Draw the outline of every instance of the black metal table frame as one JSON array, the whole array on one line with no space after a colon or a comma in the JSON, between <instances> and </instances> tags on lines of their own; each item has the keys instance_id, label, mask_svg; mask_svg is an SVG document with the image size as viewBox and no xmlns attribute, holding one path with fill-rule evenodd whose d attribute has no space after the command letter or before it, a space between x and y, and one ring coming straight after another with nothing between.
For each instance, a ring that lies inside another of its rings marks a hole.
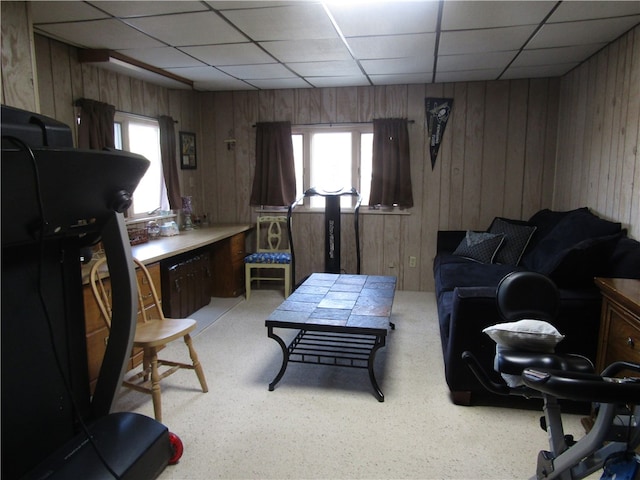
<instances>
[{"instance_id":1,"label":"black metal table frame","mask_svg":"<svg viewBox=\"0 0 640 480\"><path fill-rule=\"evenodd\" d=\"M271 320L266 322L268 329L268 337L274 339L281 347L283 354L282 365L278 373L269 385L269 391L273 391L276 385L282 378L286 370L288 363L303 363L354 368L367 369L374 393L379 402L384 402L384 395L379 386L375 376L374 365L377 351L386 345L387 329L381 329L323 325L317 324L304 324L305 328L300 329L301 323L292 323ZM298 333L288 346L282 338L274 332L274 328L299 329Z\"/></svg>"}]
</instances>

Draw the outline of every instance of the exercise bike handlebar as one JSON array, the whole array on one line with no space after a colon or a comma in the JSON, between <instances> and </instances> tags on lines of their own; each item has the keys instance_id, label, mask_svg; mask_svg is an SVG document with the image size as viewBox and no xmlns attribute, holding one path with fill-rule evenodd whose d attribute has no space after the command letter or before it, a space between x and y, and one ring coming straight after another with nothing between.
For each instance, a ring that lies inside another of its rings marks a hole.
<instances>
[{"instance_id":1,"label":"exercise bike handlebar","mask_svg":"<svg viewBox=\"0 0 640 480\"><path fill-rule=\"evenodd\" d=\"M522 378L525 385L530 388L555 397L578 401L625 404L640 404L640 377L628 377L616 378L612 376L624 370L640 371L640 365L628 362L615 362L605 369L601 375L536 368L528 368L523 371Z\"/></svg>"}]
</instances>

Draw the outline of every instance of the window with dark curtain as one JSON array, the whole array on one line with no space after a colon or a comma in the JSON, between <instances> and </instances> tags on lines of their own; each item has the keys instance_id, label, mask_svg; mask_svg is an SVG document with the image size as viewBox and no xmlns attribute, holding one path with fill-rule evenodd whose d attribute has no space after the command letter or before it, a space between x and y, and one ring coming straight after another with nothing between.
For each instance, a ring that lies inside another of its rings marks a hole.
<instances>
[{"instance_id":1,"label":"window with dark curtain","mask_svg":"<svg viewBox=\"0 0 640 480\"><path fill-rule=\"evenodd\" d=\"M257 123L256 128L256 162L254 178L250 201L250 205L289 206L296 199L296 183L291 126L291 122L270 122L268 123Z\"/></svg>"},{"instance_id":2,"label":"window with dark curtain","mask_svg":"<svg viewBox=\"0 0 640 480\"><path fill-rule=\"evenodd\" d=\"M158 119L160 131L160 147L163 171L169 204L171 209L178 209L182 208L182 204L179 181L176 157L176 144L175 123L172 117L168 116L160 116Z\"/></svg>"},{"instance_id":3,"label":"window with dark curtain","mask_svg":"<svg viewBox=\"0 0 640 480\"><path fill-rule=\"evenodd\" d=\"M78 148L101 150L105 148L114 148L114 126L115 106L89 99L80 99L76 101L76 106L80 107L80 123L78 129Z\"/></svg>"},{"instance_id":4,"label":"window with dark curtain","mask_svg":"<svg viewBox=\"0 0 640 480\"><path fill-rule=\"evenodd\" d=\"M392 118L390 119L374 119L373 126L372 177L369 205L374 206L397 206L401 208L409 208L413 206L413 202L410 167L410 155L408 129L408 119Z\"/></svg>"}]
</instances>

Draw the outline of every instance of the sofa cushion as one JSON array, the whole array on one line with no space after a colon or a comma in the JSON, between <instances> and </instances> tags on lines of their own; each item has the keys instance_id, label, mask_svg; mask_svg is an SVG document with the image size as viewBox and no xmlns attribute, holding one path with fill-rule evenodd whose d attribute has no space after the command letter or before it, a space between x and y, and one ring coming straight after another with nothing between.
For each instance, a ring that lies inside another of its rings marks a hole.
<instances>
[{"instance_id":1,"label":"sofa cushion","mask_svg":"<svg viewBox=\"0 0 640 480\"><path fill-rule=\"evenodd\" d=\"M588 212L587 206L573 210L567 211L554 211L547 209L543 209L534 214L529 220L528 223L535 225L537 227L536 231L531 240L528 247L528 251L532 251L540 241L545 238L548 233L565 217L576 212Z\"/></svg>"},{"instance_id":2,"label":"sofa cushion","mask_svg":"<svg viewBox=\"0 0 640 480\"><path fill-rule=\"evenodd\" d=\"M572 247L586 240L615 234L621 232L621 224L604 220L584 209L579 209L566 214L557 224L521 261L524 266L534 271L549 275L570 251Z\"/></svg>"},{"instance_id":3,"label":"sofa cushion","mask_svg":"<svg viewBox=\"0 0 640 480\"><path fill-rule=\"evenodd\" d=\"M633 278L640 279L640 242L624 236L617 242L613 251L608 259L601 275L606 277L621 278Z\"/></svg>"},{"instance_id":4,"label":"sofa cushion","mask_svg":"<svg viewBox=\"0 0 640 480\"><path fill-rule=\"evenodd\" d=\"M553 352L556 345L565 337L555 327L548 322L534 319L525 319L515 322L501 323L488 327L483 330L499 346L515 350L522 350L536 352Z\"/></svg>"},{"instance_id":5,"label":"sofa cushion","mask_svg":"<svg viewBox=\"0 0 640 480\"><path fill-rule=\"evenodd\" d=\"M499 217L495 217L489 228L488 232L495 234L504 234L504 240L494 259L494 263L513 265L518 265L522 256L534 233L537 227L531 223L517 220L511 220Z\"/></svg>"},{"instance_id":6,"label":"sofa cushion","mask_svg":"<svg viewBox=\"0 0 640 480\"><path fill-rule=\"evenodd\" d=\"M560 287L579 287L592 285L594 277L606 275L609 260L617 244L627 231L623 230L619 233L611 235L586 239L568 248L563 255L557 255L558 263L552 267L548 275Z\"/></svg>"},{"instance_id":7,"label":"sofa cushion","mask_svg":"<svg viewBox=\"0 0 640 480\"><path fill-rule=\"evenodd\" d=\"M453 254L483 263L492 263L493 260L504 239L504 234L495 234L484 232L467 231L465 237L460 243Z\"/></svg>"},{"instance_id":8,"label":"sofa cushion","mask_svg":"<svg viewBox=\"0 0 640 480\"><path fill-rule=\"evenodd\" d=\"M522 267L517 267L512 265L494 264L483 264L472 260L464 259L467 264L448 262L450 263L440 263L439 267L435 270L435 288L438 295L444 291L450 291L458 287L469 287L486 286L495 288L504 276L516 270L522 270Z\"/></svg>"}]
</instances>

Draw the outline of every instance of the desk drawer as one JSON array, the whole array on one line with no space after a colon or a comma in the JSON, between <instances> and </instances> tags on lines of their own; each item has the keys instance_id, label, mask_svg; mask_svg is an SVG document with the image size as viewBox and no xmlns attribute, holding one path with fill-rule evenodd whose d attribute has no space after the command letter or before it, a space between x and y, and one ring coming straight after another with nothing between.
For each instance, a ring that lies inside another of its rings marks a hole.
<instances>
[{"instance_id":1,"label":"desk drawer","mask_svg":"<svg viewBox=\"0 0 640 480\"><path fill-rule=\"evenodd\" d=\"M615 361L621 360L640 363L640 327L637 322L633 322L629 317L623 314L618 309L610 308L608 310L609 320L608 341L605 358L603 366L606 366Z\"/></svg>"}]
</instances>

